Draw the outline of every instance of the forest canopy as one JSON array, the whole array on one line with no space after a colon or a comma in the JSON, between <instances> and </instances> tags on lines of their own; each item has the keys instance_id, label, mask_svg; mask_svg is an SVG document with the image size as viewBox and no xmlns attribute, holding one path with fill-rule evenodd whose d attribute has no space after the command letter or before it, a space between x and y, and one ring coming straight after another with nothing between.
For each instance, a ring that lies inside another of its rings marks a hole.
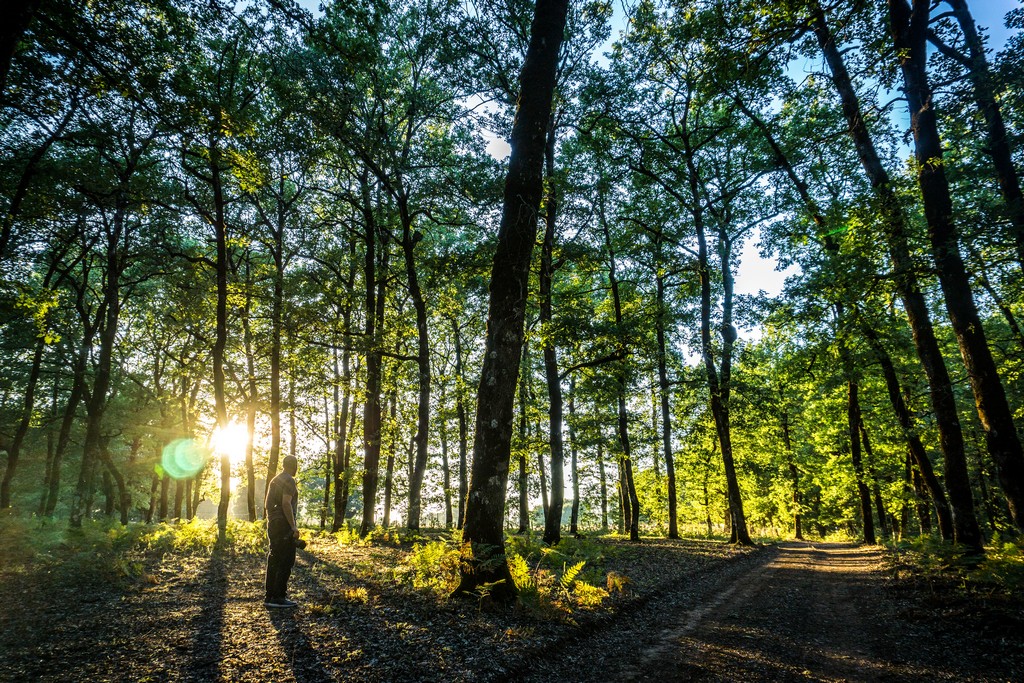
<instances>
[{"instance_id":1,"label":"forest canopy","mask_svg":"<svg viewBox=\"0 0 1024 683\"><path fill-rule=\"evenodd\" d=\"M322 528L461 527L538 531L551 544L567 533L614 531L631 536L721 534L748 545L753 535L882 538L934 535L980 554L988 542L1024 529L1024 460L1019 433L1024 399L1024 207L1019 169L1024 161L1024 8L1001 15L987 2L678 1L354 0L314 8L287 0L194 3L183 0L16 0L3 33L0 80L0 509L80 524L108 515L123 523L215 518L261 519L263 486L290 453L299 459L301 518ZM755 251L790 273L781 292L738 293ZM535 204L510 191L519 158L531 157ZM549 93L531 36L554 30ZM512 356L489 364L487 350L516 336ZM987 33L1005 22L1010 37L995 50ZM523 259L522 282L511 280L510 252ZM495 312L502 296L522 329Z\"/></svg>"}]
</instances>

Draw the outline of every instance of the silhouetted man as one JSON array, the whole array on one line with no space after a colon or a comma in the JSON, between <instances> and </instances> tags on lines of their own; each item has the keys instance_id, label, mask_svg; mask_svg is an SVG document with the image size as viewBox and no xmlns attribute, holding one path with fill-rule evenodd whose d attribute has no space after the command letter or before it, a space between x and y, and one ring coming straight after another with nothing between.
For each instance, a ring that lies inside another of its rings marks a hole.
<instances>
[{"instance_id":1,"label":"silhouetted man","mask_svg":"<svg viewBox=\"0 0 1024 683\"><path fill-rule=\"evenodd\" d=\"M269 608L287 608L296 607L297 603L286 598L287 585L295 559L296 545L299 538L299 533L296 521L297 507L297 487L294 477L297 472L297 459L290 455L284 457L281 472L268 484L265 502L265 508L267 516L267 531L270 547L267 560L265 605Z\"/></svg>"}]
</instances>

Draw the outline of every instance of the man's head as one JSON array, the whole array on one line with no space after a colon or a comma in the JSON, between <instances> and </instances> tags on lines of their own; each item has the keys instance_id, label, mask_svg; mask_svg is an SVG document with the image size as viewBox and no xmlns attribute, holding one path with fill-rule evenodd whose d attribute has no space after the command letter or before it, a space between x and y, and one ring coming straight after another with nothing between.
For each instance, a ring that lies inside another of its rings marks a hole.
<instances>
[{"instance_id":1,"label":"man's head","mask_svg":"<svg viewBox=\"0 0 1024 683\"><path fill-rule=\"evenodd\" d=\"M288 455L283 458L282 466L283 470L293 476L297 473L297 458L291 455Z\"/></svg>"}]
</instances>

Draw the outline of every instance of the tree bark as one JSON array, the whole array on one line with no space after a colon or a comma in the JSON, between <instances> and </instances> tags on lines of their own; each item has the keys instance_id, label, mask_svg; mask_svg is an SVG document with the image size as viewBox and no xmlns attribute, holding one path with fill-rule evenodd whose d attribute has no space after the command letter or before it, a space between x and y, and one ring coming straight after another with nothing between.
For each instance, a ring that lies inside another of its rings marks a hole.
<instances>
[{"instance_id":1,"label":"tree bark","mask_svg":"<svg viewBox=\"0 0 1024 683\"><path fill-rule=\"evenodd\" d=\"M916 350L928 379L930 394L945 461L945 473L953 519L955 540L977 550L981 549L981 541L970 490L963 439L951 381L935 336L926 302L918 284L916 270L907 241L908 230L904 213L886 170L880 160L863 117L853 84L820 5L815 1L813 8L812 27L833 76L833 80L841 99L844 115L859 158L879 202L891 260L896 273L895 282L911 327Z\"/></svg>"},{"instance_id":2,"label":"tree bark","mask_svg":"<svg viewBox=\"0 0 1024 683\"><path fill-rule=\"evenodd\" d=\"M915 0L913 10L905 0L888 0L890 21L894 46L899 56L904 88L911 116L918 179L932 254L947 310L966 367L978 414L986 436L987 447L997 466L1001 485L1009 506L1013 521L1019 530L1024 530L1024 455L1005 392L997 371L974 300L969 278L960 253L959 239L953 219L953 206L942 158L942 147L926 69L927 56L926 49L930 3L926 0ZM980 532L975 521L972 537L962 541L976 551L981 549ZM970 494L969 488L957 496ZM953 483L949 493L953 497Z\"/></svg>"},{"instance_id":3,"label":"tree bark","mask_svg":"<svg viewBox=\"0 0 1024 683\"><path fill-rule=\"evenodd\" d=\"M573 495L573 500L571 508L570 532L574 537L579 537L579 527L580 495L578 460L578 447L575 429L575 376L570 381L568 404L569 418L567 422L570 448L571 471Z\"/></svg>"},{"instance_id":4,"label":"tree bark","mask_svg":"<svg viewBox=\"0 0 1024 683\"><path fill-rule=\"evenodd\" d=\"M3 477L0 481L0 509L5 509L11 507L11 500L10 487L18 465L21 447L25 437L28 432L35 405L35 393L41 368L43 354L45 347L45 338L40 336L36 340L35 346L24 398L21 418L18 423L14 436L7 447L7 462Z\"/></svg>"},{"instance_id":5,"label":"tree bark","mask_svg":"<svg viewBox=\"0 0 1024 683\"><path fill-rule=\"evenodd\" d=\"M953 540L954 532L951 514L945 492L935 474L930 459L916 430L911 413L904 400L897 375L891 358L870 326L864 325L862 329L868 343L880 364L887 388L889 398L908 443L909 453L923 480L934 505L941 534L944 540Z\"/></svg>"},{"instance_id":6,"label":"tree bark","mask_svg":"<svg viewBox=\"0 0 1024 683\"><path fill-rule=\"evenodd\" d=\"M537 218L542 192L542 173L546 127L550 116L559 52L566 23L568 0L538 0L531 28L531 38L520 77L520 95L511 136L511 153L505 187L503 212L489 290L490 298L484 360L478 394L472 477L467 505L460 584L455 593L469 595L482 584L493 584L491 595L504 601L513 598L515 591L504 554L503 522L505 511L505 492L509 466L515 385L523 337L529 267L537 230Z\"/></svg>"},{"instance_id":7,"label":"tree bark","mask_svg":"<svg viewBox=\"0 0 1024 683\"><path fill-rule=\"evenodd\" d=\"M1017 252L1018 265L1024 270L1024 203L1018 174L1013 161L1013 152L996 95L996 90L981 38L967 4L966 0L948 0L964 36L969 55L958 60L966 67L973 86L976 103L986 122L987 143L985 150L991 159L1005 204Z\"/></svg>"},{"instance_id":8,"label":"tree bark","mask_svg":"<svg viewBox=\"0 0 1024 683\"><path fill-rule=\"evenodd\" d=\"M667 366L667 357L666 326L667 310L665 302L665 280L662 269L658 267L655 274L656 283L657 311L658 376L661 417L661 435L663 454L665 460L667 479L668 513L669 517L668 538L678 539L676 475L672 447L672 433L670 403L670 389ZM661 240L659 235L657 247L660 262L661 250Z\"/></svg>"},{"instance_id":9,"label":"tree bark","mask_svg":"<svg viewBox=\"0 0 1024 683\"><path fill-rule=\"evenodd\" d=\"M789 411L783 407L781 418L783 445L786 455L792 490L794 536L795 540L803 540L801 518L802 500L799 485L799 471L794 460L790 430Z\"/></svg>"},{"instance_id":10,"label":"tree bark","mask_svg":"<svg viewBox=\"0 0 1024 683\"><path fill-rule=\"evenodd\" d=\"M461 332L454 315L451 319L455 350L456 412L458 422L459 442L459 477L458 528L462 530L465 520L465 509L468 492L468 423L465 403L462 350L461 343Z\"/></svg>"},{"instance_id":11,"label":"tree bark","mask_svg":"<svg viewBox=\"0 0 1024 683\"><path fill-rule=\"evenodd\" d=\"M851 454L863 523L864 542L869 545L876 545L870 494L865 478L864 470L861 455L860 427L861 423L861 415L858 394L858 385L856 381L851 379L848 383L848 431Z\"/></svg>"},{"instance_id":12,"label":"tree bark","mask_svg":"<svg viewBox=\"0 0 1024 683\"><path fill-rule=\"evenodd\" d=\"M5 11L7 18L0 32L0 95L5 94L10 66L18 44L36 12L40 4L40 0L12 0ZM0 251L0 259L2 259L2 251Z\"/></svg>"},{"instance_id":13,"label":"tree bark","mask_svg":"<svg viewBox=\"0 0 1024 683\"><path fill-rule=\"evenodd\" d=\"M448 435L447 430L447 419L441 419L439 422L439 437L441 449L444 504L445 516L445 529L452 529L454 522L452 499L451 474L449 463L448 444L447 439ZM445 405L445 398L442 385L442 393L440 397L440 404Z\"/></svg>"},{"instance_id":14,"label":"tree bark","mask_svg":"<svg viewBox=\"0 0 1024 683\"><path fill-rule=\"evenodd\" d=\"M601 526L602 532L607 532L609 528L608 517L608 501L607 480L603 447L603 442L599 440L597 446L597 458L599 467L601 518Z\"/></svg>"},{"instance_id":15,"label":"tree bark","mask_svg":"<svg viewBox=\"0 0 1024 683\"><path fill-rule=\"evenodd\" d=\"M414 439L415 445L415 459L409 483L409 507L407 525L409 529L415 531L420 528L422 486L428 459L431 382L430 353L426 305L419 282L415 263L414 246L422 237L419 232L414 232L407 202L403 200L399 202L399 206L403 228L402 244L409 292L415 312L417 331L417 359L418 381L417 428Z\"/></svg>"},{"instance_id":16,"label":"tree bark","mask_svg":"<svg viewBox=\"0 0 1024 683\"><path fill-rule=\"evenodd\" d=\"M859 425L859 433L867 465L865 469L871 483L871 490L880 531L883 539L888 539L890 535L887 515L881 495L877 472L874 466L874 457L863 418Z\"/></svg>"},{"instance_id":17,"label":"tree bark","mask_svg":"<svg viewBox=\"0 0 1024 683\"><path fill-rule=\"evenodd\" d=\"M702 357L708 384L710 403L722 456L729 504L731 525L730 534L734 541L743 545L753 545L748 530L733 457L729 404L732 346L737 332L731 323L731 303L732 291L728 251L721 252L723 283L725 287L723 306L721 374L716 368L711 333L711 277L702 198L698 186L698 176L692 152L687 150L688 179L690 192L694 203L691 210L698 243L698 273L700 285L701 345Z\"/></svg>"},{"instance_id":18,"label":"tree bark","mask_svg":"<svg viewBox=\"0 0 1024 683\"><path fill-rule=\"evenodd\" d=\"M215 220L214 225L216 249L216 312L215 337L212 354L216 424L222 430L228 426L228 417L226 401L224 363L227 340L227 285L229 265L229 257L227 241L226 207L221 176L221 151L215 142L211 141L209 149ZM222 544L226 542L226 529L230 498L230 480L231 476L229 455L225 452L220 456L220 497L217 514L218 540Z\"/></svg>"},{"instance_id":19,"label":"tree bark","mask_svg":"<svg viewBox=\"0 0 1024 683\"><path fill-rule=\"evenodd\" d=\"M639 541L639 500L635 488L633 477L630 440L628 430L628 415L626 409L626 379L624 361L622 359L616 372L617 390L617 430L621 452L620 467L620 480L623 486L623 521L629 532L631 541ZM618 350L624 360L626 353L621 300L616 269L616 256L605 215L603 192L599 190L598 196L599 206L599 219L605 242L605 248L609 261L609 285L612 294L615 323L619 341Z\"/></svg>"},{"instance_id":20,"label":"tree bark","mask_svg":"<svg viewBox=\"0 0 1024 683\"><path fill-rule=\"evenodd\" d=\"M524 342L522 351L521 374L518 387L519 401L519 426L518 430L519 442L519 470L518 474L519 514L519 525L517 533L524 534L530 529L530 517L528 484L529 422L527 409L530 379L529 342Z\"/></svg>"},{"instance_id":21,"label":"tree bark","mask_svg":"<svg viewBox=\"0 0 1024 683\"><path fill-rule=\"evenodd\" d=\"M392 391L389 396L390 416L388 428L390 439L386 460L383 517L382 526L386 528L390 527L391 506L393 490L395 458L398 441L397 406L397 395Z\"/></svg>"},{"instance_id":22,"label":"tree bark","mask_svg":"<svg viewBox=\"0 0 1024 683\"><path fill-rule=\"evenodd\" d=\"M366 386L363 422L364 469L362 480L363 506L360 534L365 537L374 528L374 523L381 443L381 383L382 353L379 336L383 322L385 303L384 299L388 254L387 241L381 240L381 252L378 265L377 249L378 229L374 216L368 179L365 174L361 177L365 248L364 265L365 300Z\"/></svg>"},{"instance_id":23,"label":"tree bark","mask_svg":"<svg viewBox=\"0 0 1024 683\"><path fill-rule=\"evenodd\" d=\"M562 435L563 421L563 398L553 331L552 285L556 267L554 260L554 247L558 197L555 185L554 161L556 129L553 113L549 120L545 149L546 176L544 206L545 231L542 246L539 278L541 334L546 382L549 402L549 439L551 478L550 499L545 507L545 526L543 541L550 545L555 545L560 541L562 510L564 503L564 447Z\"/></svg>"}]
</instances>

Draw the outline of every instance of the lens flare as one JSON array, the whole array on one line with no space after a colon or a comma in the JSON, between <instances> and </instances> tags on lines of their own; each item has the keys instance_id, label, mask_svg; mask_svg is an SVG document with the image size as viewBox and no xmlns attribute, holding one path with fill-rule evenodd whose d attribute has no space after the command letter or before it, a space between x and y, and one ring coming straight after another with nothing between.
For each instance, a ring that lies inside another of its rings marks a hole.
<instances>
[{"instance_id":1,"label":"lens flare","mask_svg":"<svg viewBox=\"0 0 1024 683\"><path fill-rule=\"evenodd\" d=\"M165 446L162 452L161 465L162 469L166 474L175 479L184 479L192 477L199 473L206 463L210 455L209 449L200 442L190 438L182 438L174 441Z\"/></svg>"}]
</instances>

